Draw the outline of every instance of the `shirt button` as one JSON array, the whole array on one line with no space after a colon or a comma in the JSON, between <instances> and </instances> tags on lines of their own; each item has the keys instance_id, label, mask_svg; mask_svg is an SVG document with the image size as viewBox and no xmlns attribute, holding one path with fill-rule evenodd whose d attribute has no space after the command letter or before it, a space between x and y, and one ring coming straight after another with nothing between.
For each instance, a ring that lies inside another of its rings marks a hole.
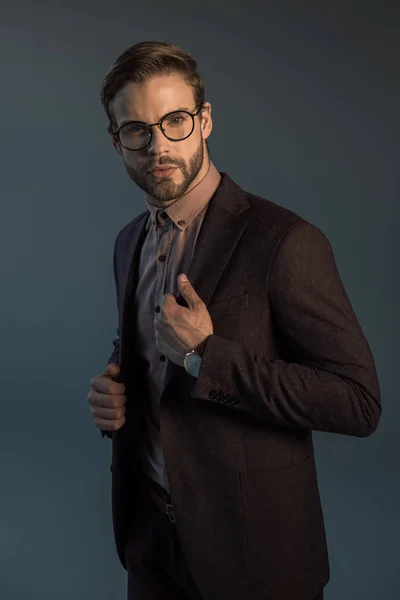
<instances>
[{"instance_id":1,"label":"shirt button","mask_svg":"<svg viewBox=\"0 0 400 600\"><path fill-rule=\"evenodd\" d=\"M156 306L155 308L155 312L159 313L160 311L160 306Z\"/></svg>"},{"instance_id":2,"label":"shirt button","mask_svg":"<svg viewBox=\"0 0 400 600\"><path fill-rule=\"evenodd\" d=\"M179 222L178 220L178 224L179 226L183 226L185 225L185 221L184 220L180 220Z\"/></svg>"},{"instance_id":3,"label":"shirt button","mask_svg":"<svg viewBox=\"0 0 400 600\"><path fill-rule=\"evenodd\" d=\"M165 262L166 258L166 256L164 255L160 255L158 258L159 261L161 262Z\"/></svg>"},{"instance_id":4,"label":"shirt button","mask_svg":"<svg viewBox=\"0 0 400 600\"><path fill-rule=\"evenodd\" d=\"M159 359L163 362L167 359L166 358L164 355L160 355Z\"/></svg>"}]
</instances>

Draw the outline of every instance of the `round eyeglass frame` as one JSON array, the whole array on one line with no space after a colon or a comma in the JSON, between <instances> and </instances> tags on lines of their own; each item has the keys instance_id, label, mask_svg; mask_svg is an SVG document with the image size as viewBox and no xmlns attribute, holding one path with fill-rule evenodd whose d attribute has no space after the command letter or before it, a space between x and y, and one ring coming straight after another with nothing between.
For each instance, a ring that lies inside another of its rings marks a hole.
<instances>
[{"instance_id":1,"label":"round eyeglass frame","mask_svg":"<svg viewBox=\"0 0 400 600\"><path fill-rule=\"evenodd\" d=\"M144 122L138 121L129 121L125 123L116 131L111 133L113 136L117 136L120 144L126 149L130 151L140 151L146 148L151 142L153 136L152 133L152 127L158 126L160 130L167 139L171 141L176 142L182 141L188 138L193 133L195 126L195 121L194 119L200 112L204 107L204 103L202 103L199 109L194 113L184 110L176 110L169 113L163 116L159 122L153 124L149 124ZM178 140L170 138L165 132L162 126L163 121L175 113L182 113L190 115L192 119L192 128L189 134L182 138ZM133 123L138 123L144 125L148 128L149 132L149 138L147 143L143 146L139 148L133 149L128 147L123 144L120 138L120 131L127 125Z\"/></svg>"}]
</instances>

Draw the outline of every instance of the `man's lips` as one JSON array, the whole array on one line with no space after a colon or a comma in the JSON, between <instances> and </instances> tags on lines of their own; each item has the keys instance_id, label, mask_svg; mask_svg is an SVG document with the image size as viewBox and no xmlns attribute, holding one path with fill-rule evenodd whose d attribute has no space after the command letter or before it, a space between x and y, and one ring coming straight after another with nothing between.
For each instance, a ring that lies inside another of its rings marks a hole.
<instances>
[{"instance_id":1,"label":"man's lips","mask_svg":"<svg viewBox=\"0 0 400 600\"><path fill-rule=\"evenodd\" d=\"M161 166L155 167L150 170L150 172L158 171L163 170L169 170L167 169L177 168L176 166L172 165L163 165Z\"/></svg>"},{"instance_id":2,"label":"man's lips","mask_svg":"<svg viewBox=\"0 0 400 600\"><path fill-rule=\"evenodd\" d=\"M178 167L174 166L168 166L164 165L159 167L154 168L149 171L150 174L156 177L162 177L170 175Z\"/></svg>"}]
</instances>

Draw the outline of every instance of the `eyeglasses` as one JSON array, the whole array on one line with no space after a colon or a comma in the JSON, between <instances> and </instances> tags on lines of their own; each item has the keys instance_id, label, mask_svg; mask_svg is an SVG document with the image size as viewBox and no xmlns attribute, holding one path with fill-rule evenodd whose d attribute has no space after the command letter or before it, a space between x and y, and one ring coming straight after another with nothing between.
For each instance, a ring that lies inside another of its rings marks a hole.
<instances>
[{"instance_id":1,"label":"eyeglasses","mask_svg":"<svg viewBox=\"0 0 400 600\"><path fill-rule=\"evenodd\" d=\"M152 127L158 126L166 138L172 141L181 141L189 137L193 132L195 125L194 117L198 115L203 108L203 104L194 114L183 110L171 112L164 116L158 123L150 124L138 121L131 121L122 125L113 135L117 136L122 146L128 150L137 151L142 150L150 144L152 137Z\"/></svg>"}]
</instances>

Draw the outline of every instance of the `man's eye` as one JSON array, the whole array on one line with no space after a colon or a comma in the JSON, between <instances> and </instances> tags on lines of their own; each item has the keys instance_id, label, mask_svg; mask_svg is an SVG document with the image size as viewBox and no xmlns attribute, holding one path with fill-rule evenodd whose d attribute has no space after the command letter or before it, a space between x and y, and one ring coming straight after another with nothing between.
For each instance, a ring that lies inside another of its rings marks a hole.
<instances>
[{"instance_id":1,"label":"man's eye","mask_svg":"<svg viewBox=\"0 0 400 600\"><path fill-rule=\"evenodd\" d=\"M142 125L138 124L129 124L128 126L124 127L124 132L128 134L139 134L144 133L145 129L146 128Z\"/></svg>"},{"instance_id":2,"label":"man's eye","mask_svg":"<svg viewBox=\"0 0 400 600\"><path fill-rule=\"evenodd\" d=\"M166 125L169 126L178 126L183 124L188 120L188 116L184 114L174 114L167 118Z\"/></svg>"}]
</instances>

